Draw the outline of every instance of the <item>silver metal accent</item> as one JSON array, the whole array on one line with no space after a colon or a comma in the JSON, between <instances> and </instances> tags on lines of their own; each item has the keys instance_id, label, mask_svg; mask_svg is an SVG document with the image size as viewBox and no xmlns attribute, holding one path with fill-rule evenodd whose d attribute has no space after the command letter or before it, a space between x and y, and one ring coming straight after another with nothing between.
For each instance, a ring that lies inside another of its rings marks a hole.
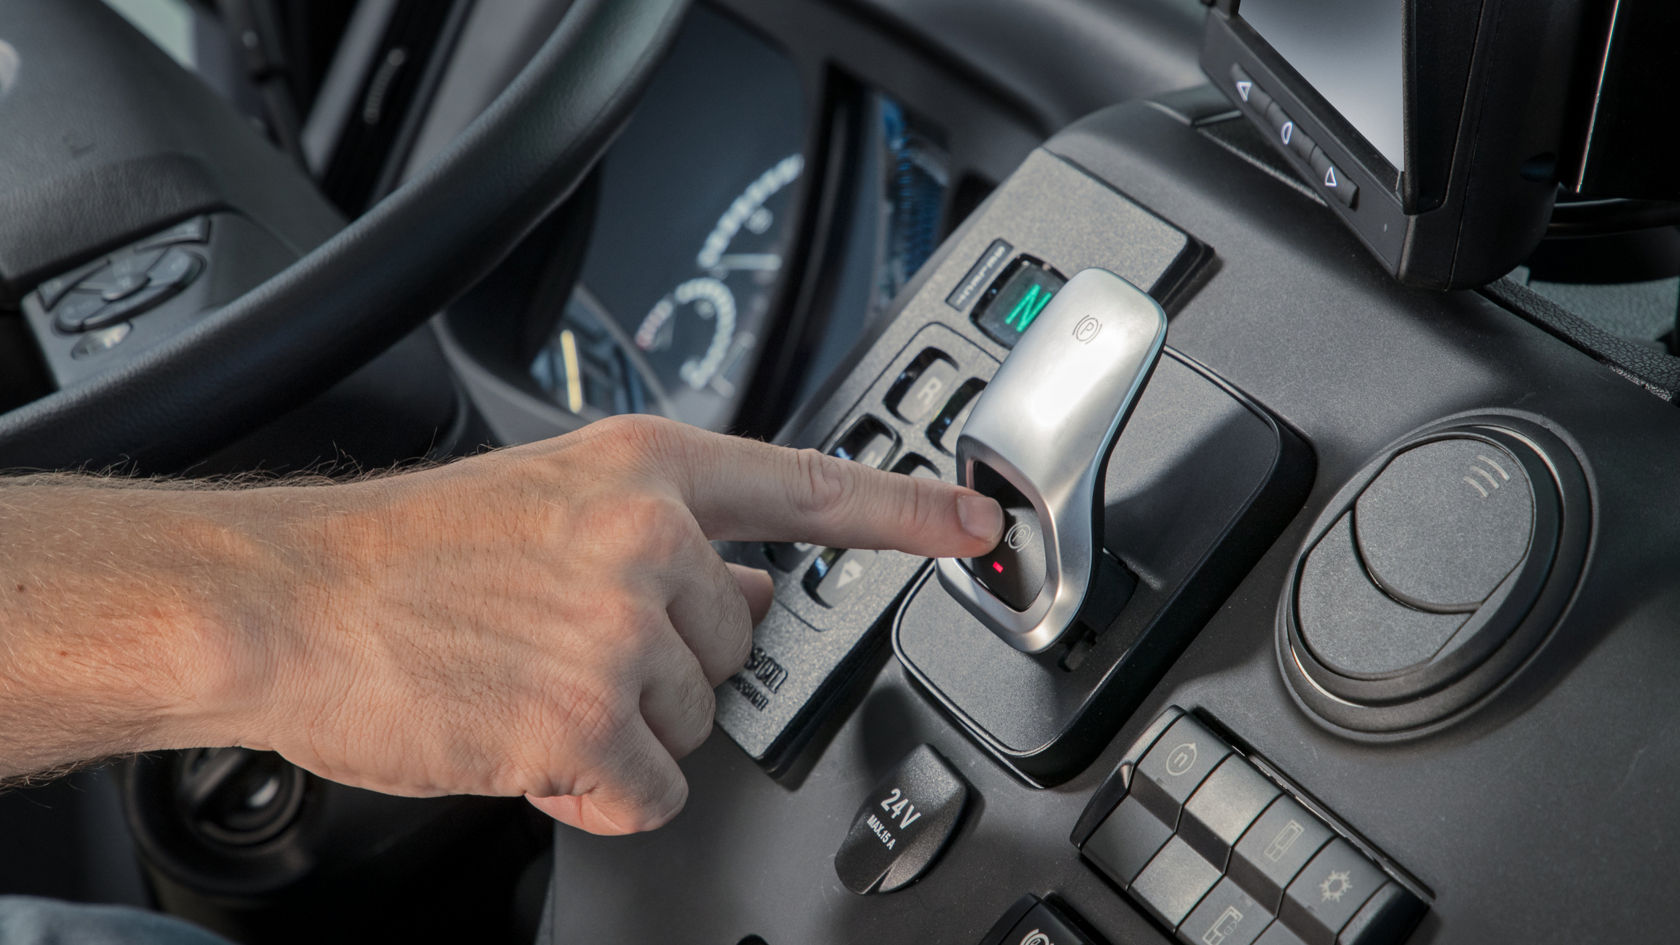
<instances>
[{"instance_id":1,"label":"silver metal accent","mask_svg":"<svg viewBox=\"0 0 1680 945\"><path fill-rule=\"evenodd\" d=\"M958 483L972 485L976 463L983 463L1006 479L1032 503L1039 519L1047 554L1044 587L1024 612L1014 610L987 590L960 559L939 559L936 570L945 589L997 635L1022 652L1039 653L1053 646L1071 626L1090 593L1103 545L1100 492L1106 459L1161 354L1167 331L1167 315L1152 298L1116 275L1098 268L1075 274L1037 318L978 399L957 443Z\"/></svg>"}]
</instances>

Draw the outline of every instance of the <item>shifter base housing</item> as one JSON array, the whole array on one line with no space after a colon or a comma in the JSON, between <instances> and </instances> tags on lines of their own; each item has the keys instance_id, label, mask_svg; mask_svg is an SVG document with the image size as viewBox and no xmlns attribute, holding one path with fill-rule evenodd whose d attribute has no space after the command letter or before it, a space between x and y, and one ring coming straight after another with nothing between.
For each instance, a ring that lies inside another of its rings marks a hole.
<instances>
[{"instance_id":1,"label":"shifter base housing","mask_svg":"<svg viewBox=\"0 0 1680 945\"><path fill-rule=\"evenodd\" d=\"M1312 481L1313 462L1306 444L1260 406L1200 365L1168 348L1111 455L1104 485L1104 531L1109 548L1098 560L1117 561L1121 574L1105 573L1095 582L1094 594L1108 599L1082 609L1083 619L1097 631L1087 644L1027 654L1000 639L947 592L941 583L925 574L900 607L893 630L893 647L906 669L988 751L1030 783L1049 786L1073 776L1093 759L1298 510Z\"/></svg>"}]
</instances>

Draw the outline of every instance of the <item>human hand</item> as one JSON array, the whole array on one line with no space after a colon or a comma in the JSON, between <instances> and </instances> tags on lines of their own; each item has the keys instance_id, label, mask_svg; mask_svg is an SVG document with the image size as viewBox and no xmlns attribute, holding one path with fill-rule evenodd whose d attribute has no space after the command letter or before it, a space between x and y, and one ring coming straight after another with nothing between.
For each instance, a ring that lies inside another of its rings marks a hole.
<instances>
[{"instance_id":1,"label":"human hand","mask_svg":"<svg viewBox=\"0 0 1680 945\"><path fill-rule=\"evenodd\" d=\"M290 549L298 588L278 625L298 628L275 636L263 664L272 669L260 712L243 722L245 745L270 748L325 778L390 793L521 795L559 821L599 834L631 833L661 826L682 810L688 790L677 761L706 740L714 719L713 688L742 667L750 647L752 627L768 610L773 586L765 573L725 565L710 540L792 540L849 548L892 548L924 556L977 556L996 545L1003 518L995 501L948 484L889 474L810 451L796 451L643 417L607 420L556 440L492 453L436 469L345 486L262 490L278 507L273 543Z\"/></svg>"}]
</instances>

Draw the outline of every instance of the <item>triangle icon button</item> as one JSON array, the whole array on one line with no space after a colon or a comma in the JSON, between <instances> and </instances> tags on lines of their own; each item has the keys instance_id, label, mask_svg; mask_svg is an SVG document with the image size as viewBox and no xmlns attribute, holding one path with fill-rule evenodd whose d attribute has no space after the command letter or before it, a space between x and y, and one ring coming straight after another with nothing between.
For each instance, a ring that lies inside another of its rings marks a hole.
<instances>
[{"instance_id":1,"label":"triangle icon button","mask_svg":"<svg viewBox=\"0 0 1680 945\"><path fill-rule=\"evenodd\" d=\"M1335 167L1331 166L1326 171L1324 179L1324 185L1329 188L1334 189L1339 186L1339 179Z\"/></svg>"},{"instance_id":2,"label":"triangle icon button","mask_svg":"<svg viewBox=\"0 0 1680 945\"><path fill-rule=\"evenodd\" d=\"M1249 101L1253 85L1252 81L1238 81L1236 84L1237 91L1240 97L1245 103Z\"/></svg>"}]
</instances>

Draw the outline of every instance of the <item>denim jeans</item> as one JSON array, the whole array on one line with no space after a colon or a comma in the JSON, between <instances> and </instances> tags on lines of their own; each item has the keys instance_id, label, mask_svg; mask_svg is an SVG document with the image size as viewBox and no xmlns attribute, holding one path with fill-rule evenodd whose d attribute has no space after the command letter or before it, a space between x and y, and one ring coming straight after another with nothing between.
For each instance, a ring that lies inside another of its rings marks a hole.
<instances>
[{"instance_id":1,"label":"denim jeans","mask_svg":"<svg viewBox=\"0 0 1680 945\"><path fill-rule=\"evenodd\" d=\"M127 907L77 904L33 897L3 896L0 900L0 945L228 945L226 940L176 919Z\"/></svg>"}]
</instances>

